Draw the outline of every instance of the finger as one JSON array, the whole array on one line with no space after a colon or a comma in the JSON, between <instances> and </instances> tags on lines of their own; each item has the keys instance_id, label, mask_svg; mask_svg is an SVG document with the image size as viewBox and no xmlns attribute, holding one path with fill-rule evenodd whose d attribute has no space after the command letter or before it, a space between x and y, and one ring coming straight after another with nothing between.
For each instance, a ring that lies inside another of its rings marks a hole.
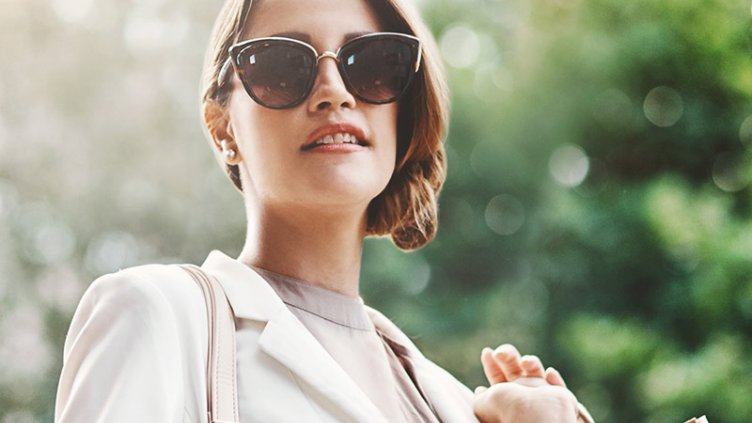
<instances>
[{"instance_id":1,"label":"finger","mask_svg":"<svg viewBox=\"0 0 752 423\"><path fill-rule=\"evenodd\" d=\"M541 360L537 356L533 355L526 355L521 357L520 364L524 372L527 377L538 378L544 378L544 369Z\"/></svg>"},{"instance_id":2,"label":"finger","mask_svg":"<svg viewBox=\"0 0 752 423\"><path fill-rule=\"evenodd\" d=\"M503 344L496 349L493 354L494 357L499 364L505 376L508 381L513 381L523 376L523 371L520 365L520 355L517 349L513 346L509 344Z\"/></svg>"},{"instance_id":3,"label":"finger","mask_svg":"<svg viewBox=\"0 0 752 423\"><path fill-rule=\"evenodd\" d=\"M548 383L552 385L559 386L566 388L566 384L562 377L558 371L552 367L546 368L545 378Z\"/></svg>"},{"instance_id":4,"label":"finger","mask_svg":"<svg viewBox=\"0 0 752 423\"><path fill-rule=\"evenodd\" d=\"M481 394L487 390L488 388L483 386L479 386L475 388L474 393L477 395Z\"/></svg>"},{"instance_id":5,"label":"finger","mask_svg":"<svg viewBox=\"0 0 752 423\"><path fill-rule=\"evenodd\" d=\"M503 370L495 359L493 355L493 350L489 348L483 348L481 355L481 362L483 366L484 372L490 384L494 384L503 382L507 382L505 375Z\"/></svg>"}]
</instances>

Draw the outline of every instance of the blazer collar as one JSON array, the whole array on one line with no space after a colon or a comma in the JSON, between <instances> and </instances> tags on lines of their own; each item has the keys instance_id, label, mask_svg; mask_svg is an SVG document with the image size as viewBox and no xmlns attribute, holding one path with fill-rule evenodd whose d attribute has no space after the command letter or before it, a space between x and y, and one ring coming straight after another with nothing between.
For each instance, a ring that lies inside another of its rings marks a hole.
<instances>
[{"instance_id":1,"label":"blazer collar","mask_svg":"<svg viewBox=\"0 0 752 423\"><path fill-rule=\"evenodd\" d=\"M287 308L268 283L250 267L230 257L218 250L214 250L209 255L201 267L210 274L216 277L224 289L235 316L239 318L262 321L268 321L281 313L286 312Z\"/></svg>"},{"instance_id":2,"label":"blazer collar","mask_svg":"<svg viewBox=\"0 0 752 423\"><path fill-rule=\"evenodd\" d=\"M236 318L267 322L259 339L259 348L288 368L294 374L338 406L344 414L345 420L386 423L384 417L373 403L296 317L290 311L267 282L250 267L216 250L211 252L202 266L204 270L217 278L224 289Z\"/></svg>"}]
</instances>

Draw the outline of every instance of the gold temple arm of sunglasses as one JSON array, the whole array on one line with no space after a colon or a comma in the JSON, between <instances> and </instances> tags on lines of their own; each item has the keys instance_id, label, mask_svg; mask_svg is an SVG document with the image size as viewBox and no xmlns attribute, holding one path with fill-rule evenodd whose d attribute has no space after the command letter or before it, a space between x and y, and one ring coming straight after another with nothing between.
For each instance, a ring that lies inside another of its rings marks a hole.
<instances>
[{"instance_id":1,"label":"gold temple arm of sunglasses","mask_svg":"<svg viewBox=\"0 0 752 423\"><path fill-rule=\"evenodd\" d=\"M232 65L231 61L233 60L229 57L228 58L224 63L220 70L217 81L218 88L222 88L225 84L227 81L227 74Z\"/></svg>"},{"instance_id":2,"label":"gold temple arm of sunglasses","mask_svg":"<svg viewBox=\"0 0 752 423\"><path fill-rule=\"evenodd\" d=\"M422 58L422 45L419 41L418 47L417 58L416 62L415 73L417 73L420 68L420 66Z\"/></svg>"}]
</instances>

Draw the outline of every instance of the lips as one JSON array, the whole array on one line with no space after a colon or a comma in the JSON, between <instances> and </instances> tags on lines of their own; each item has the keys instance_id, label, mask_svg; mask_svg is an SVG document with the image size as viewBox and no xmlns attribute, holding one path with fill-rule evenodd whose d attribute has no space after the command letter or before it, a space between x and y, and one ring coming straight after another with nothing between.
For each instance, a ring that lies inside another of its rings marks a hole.
<instances>
[{"instance_id":1,"label":"lips","mask_svg":"<svg viewBox=\"0 0 752 423\"><path fill-rule=\"evenodd\" d=\"M345 123L338 123L323 126L315 130L308 136L306 141L300 150L307 151L322 146L327 146L331 147L340 146L348 146L354 148L358 146L364 147L369 145L366 139L364 130L354 125Z\"/></svg>"}]
</instances>

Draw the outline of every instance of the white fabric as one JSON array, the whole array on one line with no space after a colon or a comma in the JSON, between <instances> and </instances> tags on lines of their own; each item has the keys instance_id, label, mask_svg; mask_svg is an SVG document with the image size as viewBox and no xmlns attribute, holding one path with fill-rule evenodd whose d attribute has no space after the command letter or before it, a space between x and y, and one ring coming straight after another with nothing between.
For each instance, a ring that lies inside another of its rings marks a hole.
<instances>
[{"instance_id":1,"label":"white fabric","mask_svg":"<svg viewBox=\"0 0 752 423\"><path fill-rule=\"evenodd\" d=\"M128 269L99 278L87 290L72 320L64 350L64 363L56 400L55 419L58 423L81 422L206 422L205 378L206 332L204 300L198 287L183 270L176 266L147 265ZM225 289L236 316L240 413L242 422L387 422L378 409L288 309L268 284L252 269L215 250L201 268L218 279ZM418 382L442 422L477 422L471 407L472 393L449 374L425 358L405 335L380 313L369 308L369 315L378 329L409 349Z\"/></svg>"}]
</instances>

